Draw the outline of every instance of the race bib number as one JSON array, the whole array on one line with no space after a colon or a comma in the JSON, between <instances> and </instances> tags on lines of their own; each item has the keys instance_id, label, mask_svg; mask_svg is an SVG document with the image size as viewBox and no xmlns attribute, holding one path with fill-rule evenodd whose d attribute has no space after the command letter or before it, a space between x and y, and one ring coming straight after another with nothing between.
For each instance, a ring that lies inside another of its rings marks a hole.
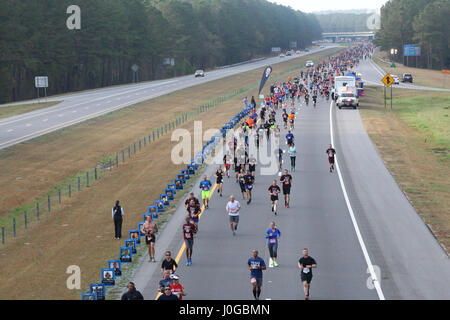
<instances>
[{"instance_id":1,"label":"race bib number","mask_svg":"<svg viewBox=\"0 0 450 320\"><path fill-rule=\"evenodd\" d=\"M250 282L253 283L251 284L256 283L256 277L255 279L254 277L250 279Z\"/></svg>"},{"instance_id":2,"label":"race bib number","mask_svg":"<svg viewBox=\"0 0 450 320\"><path fill-rule=\"evenodd\" d=\"M188 239L192 238L191 237L191 234L189 233L185 233L185 237Z\"/></svg>"},{"instance_id":3,"label":"race bib number","mask_svg":"<svg viewBox=\"0 0 450 320\"><path fill-rule=\"evenodd\" d=\"M304 268L303 271L303 273L308 274L310 271L310 269L308 268Z\"/></svg>"},{"instance_id":4,"label":"race bib number","mask_svg":"<svg viewBox=\"0 0 450 320\"><path fill-rule=\"evenodd\" d=\"M276 243L276 239L270 239L270 241L268 242L272 243Z\"/></svg>"}]
</instances>

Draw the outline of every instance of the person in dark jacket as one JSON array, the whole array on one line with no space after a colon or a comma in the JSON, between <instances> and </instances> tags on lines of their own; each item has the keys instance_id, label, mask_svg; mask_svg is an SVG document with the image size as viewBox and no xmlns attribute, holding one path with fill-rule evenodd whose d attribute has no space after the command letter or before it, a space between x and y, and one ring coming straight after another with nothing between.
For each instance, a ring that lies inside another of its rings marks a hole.
<instances>
[{"instance_id":1,"label":"person in dark jacket","mask_svg":"<svg viewBox=\"0 0 450 320\"><path fill-rule=\"evenodd\" d=\"M144 299L141 293L137 290L136 291L135 285L133 282L129 282L127 286L128 290L127 292L122 295L121 300L144 300Z\"/></svg>"},{"instance_id":2,"label":"person in dark jacket","mask_svg":"<svg viewBox=\"0 0 450 320\"><path fill-rule=\"evenodd\" d=\"M115 239L120 239L121 237L121 231L124 213L124 211L120 204L119 200L117 200L115 205L112 209L112 218L114 222L115 228Z\"/></svg>"},{"instance_id":3,"label":"person in dark jacket","mask_svg":"<svg viewBox=\"0 0 450 320\"><path fill-rule=\"evenodd\" d=\"M175 301L179 300L177 296L176 295L172 293L170 286L165 286L164 291L165 292L161 295L159 297L157 300L171 300Z\"/></svg>"}]
</instances>

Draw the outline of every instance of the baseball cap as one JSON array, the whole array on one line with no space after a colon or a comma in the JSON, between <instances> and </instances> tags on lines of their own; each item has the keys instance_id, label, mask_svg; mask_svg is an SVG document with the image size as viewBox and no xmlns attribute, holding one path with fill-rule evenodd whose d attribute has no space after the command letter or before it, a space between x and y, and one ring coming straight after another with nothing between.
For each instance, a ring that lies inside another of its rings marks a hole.
<instances>
[{"instance_id":1,"label":"baseball cap","mask_svg":"<svg viewBox=\"0 0 450 320\"><path fill-rule=\"evenodd\" d=\"M172 278L175 280L179 280L179 276L175 275L174 274Z\"/></svg>"}]
</instances>

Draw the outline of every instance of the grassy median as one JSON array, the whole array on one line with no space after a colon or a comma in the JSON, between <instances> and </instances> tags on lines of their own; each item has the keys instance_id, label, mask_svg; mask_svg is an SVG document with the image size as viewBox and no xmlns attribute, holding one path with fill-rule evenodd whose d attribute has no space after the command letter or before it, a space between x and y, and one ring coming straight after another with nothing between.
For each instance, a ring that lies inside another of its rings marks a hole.
<instances>
[{"instance_id":1,"label":"grassy median","mask_svg":"<svg viewBox=\"0 0 450 320\"><path fill-rule=\"evenodd\" d=\"M61 103L63 101L52 101L52 102L28 104L11 106L4 107L0 107L0 119L14 116L45 108Z\"/></svg>"},{"instance_id":2,"label":"grassy median","mask_svg":"<svg viewBox=\"0 0 450 320\"><path fill-rule=\"evenodd\" d=\"M364 102L361 106L360 111L366 130L378 149L388 168L413 205L425 222L429 225L444 248L449 252L450 246L450 143L450 93L394 89L393 109L391 111L389 100L387 111L384 107L383 94L383 88L367 87Z\"/></svg>"},{"instance_id":3,"label":"grassy median","mask_svg":"<svg viewBox=\"0 0 450 320\"><path fill-rule=\"evenodd\" d=\"M100 180L94 186L65 199L62 204L52 209L51 213L45 215L26 232L19 233L16 239L7 241L6 246L0 246L2 281L1 299L80 299L80 293L88 288L89 283L100 281L100 268L105 267L107 260L117 258L121 241L114 240L111 210L115 200L120 199L125 209L124 231L136 227L148 205L158 198L163 185L171 181L183 166L174 165L169 161L172 144L169 134L156 141ZM0 172L0 203L4 209L13 208L41 196L57 184L84 169L91 168L105 156L112 154L172 119L178 112L187 112L213 98L258 81L264 68L252 71L183 90L111 113L12 147L0 152L0 165L9 169ZM195 120L203 121L203 130L220 127L243 108L242 96L258 95L256 86L245 94L225 102L211 111L201 114ZM316 62L342 49L337 48L275 65L270 81L283 80L296 74L306 61L313 58ZM82 275L82 290L67 290L66 285L68 265L79 265ZM181 126L193 132L193 119Z\"/></svg>"}]
</instances>

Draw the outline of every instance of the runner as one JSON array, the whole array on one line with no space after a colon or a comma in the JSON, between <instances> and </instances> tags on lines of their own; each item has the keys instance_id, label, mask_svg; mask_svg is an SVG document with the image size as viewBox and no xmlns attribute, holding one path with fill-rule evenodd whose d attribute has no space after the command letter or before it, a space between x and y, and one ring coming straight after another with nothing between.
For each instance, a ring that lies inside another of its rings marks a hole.
<instances>
[{"instance_id":1,"label":"runner","mask_svg":"<svg viewBox=\"0 0 450 320\"><path fill-rule=\"evenodd\" d=\"M216 178L216 184L218 185L218 189L217 191L220 195L222 197L223 178L224 171L223 173L222 167L220 164L217 170L214 175Z\"/></svg>"},{"instance_id":2,"label":"runner","mask_svg":"<svg viewBox=\"0 0 450 320\"><path fill-rule=\"evenodd\" d=\"M186 209L190 203L191 200L194 200L195 204L200 205L200 204L199 200L195 197L193 192L190 192L189 197L190 198L186 199L185 204Z\"/></svg>"},{"instance_id":3,"label":"runner","mask_svg":"<svg viewBox=\"0 0 450 320\"><path fill-rule=\"evenodd\" d=\"M282 184L283 192L285 200L285 207L289 208L290 195L290 191L292 182L292 176L289 174L287 169L285 169L284 172L285 173L281 176L280 181Z\"/></svg>"},{"instance_id":4,"label":"runner","mask_svg":"<svg viewBox=\"0 0 450 320\"><path fill-rule=\"evenodd\" d=\"M286 143L289 147L290 146L293 144L294 140L294 136L289 129L287 136L286 134Z\"/></svg>"},{"instance_id":5,"label":"runner","mask_svg":"<svg viewBox=\"0 0 450 320\"><path fill-rule=\"evenodd\" d=\"M291 112L289 115L289 121L290 129L292 130L294 128L295 114Z\"/></svg>"},{"instance_id":6,"label":"runner","mask_svg":"<svg viewBox=\"0 0 450 320\"><path fill-rule=\"evenodd\" d=\"M250 155L249 162L249 171L252 176L253 176L253 179L255 179L256 163L257 162L255 157L252 155Z\"/></svg>"},{"instance_id":7,"label":"runner","mask_svg":"<svg viewBox=\"0 0 450 320\"><path fill-rule=\"evenodd\" d=\"M281 190L279 186L277 184L277 180L275 179L272 184L273 185L269 186L268 190L270 194L271 206L271 211L274 212L275 215L277 215L278 196Z\"/></svg>"},{"instance_id":8,"label":"runner","mask_svg":"<svg viewBox=\"0 0 450 320\"><path fill-rule=\"evenodd\" d=\"M295 172L295 167L296 157L297 151L294 142L292 142L288 150L289 156L290 154L291 166L291 171Z\"/></svg>"},{"instance_id":9,"label":"runner","mask_svg":"<svg viewBox=\"0 0 450 320\"><path fill-rule=\"evenodd\" d=\"M209 204L210 192L212 185L210 181L208 180L206 174L203 178L203 181L200 182L200 188L202 191L202 200L205 207L207 209L209 208Z\"/></svg>"},{"instance_id":10,"label":"runner","mask_svg":"<svg viewBox=\"0 0 450 320\"><path fill-rule=\"evenodd\" d=\"M287 129L288 120L289 116L285 111L282 115L282 117L284 125L284 129Z\"/></svg>"},{"instance_id":11,"label":"runner","mask_svg":"<svg viewBox=\"0 0 450 320\"><path fill-rule=\"evenodd\" d=\"M266 231L266 237L268 240L268 247L270 256L269 267L269 268L274 267L278 267L279 265L277 261L277 256L278 240L281 235L281 233L277 227L276 229L275 223L273 220L270 224L270 228Z\"/></svg>"},{"instance_id":12,"label":"runner","mask_svg":"<svg viewBox=\"0 0 450 320\"><path fill-rule=\"evenodd\" d=\"M196 204L194 200L190 200L190 202L186 209L190 219L190 222L194 224L196 228L197 232L198 230L199 215L201 214L201 210L200 205Z\"/></svg>"},{"instance_id":13,"label":"runner","mask_svg":"<svg viewBox=\"0 0 450 320\"><path fill-rule=\"evenodd\" d=\"M277 151L278 155L279 171L281 173L279 173L281 176L282 166L283 160L282 158L284 151L280 148L279 147Z\"/></svg>"},{"instance_id":14,"label":"runner","mask_svg":"<svg viewBox=\"0 0 450 320\"><path fill-rule=\"evenodd\" d=\"M145 235L146 243L148 247L149 262L156 262L155 257L155 243L156 239L155 236L158 231L157 225L152 221L152 216L147 214L145 223L142 225L141 232Z\"/></svg>"},{"instance_id":15,"label":"runner","mask_svg":"<svg viewBox=\"0 0 450 320\"><path fill-rule=\"evenodd\" d=\"M226 172L227 177L230 178L230 174L231 160L231 156L228 154L226 154L223 159Z\"/></svg>"},{"instance_id":16,"label":"runner","mask_svg":"<svg viewBox=\"0 0 450 320\"><path fill-rule=\"evenodd\" d=\"M310 288L310 283L312 279L312 268L317 268L317 264L315 260L311 257L308 254L308 249L306 248L304 249L303 250L303 256L299 259L298 266L301 272L301 280L303 284L305 296L305 300L309 300Z\"/></svg>"},{"instance_id":17,"label":"runner","mask_svg":"<svg viewBox=\"0 0 450 320\"><path fill-rule=\"evenodd\" d=\"M330 166L330 174L334 169L335 156L336 152L334 148L333 149L331 143L326 151L326 152L328 155L328 159Z\"/></svg>"},{"instance_id":18,"label":"runner","mask_svg":"<svg viewBox=\"0 0 450 320\"><path fill-rule=\"evenodd\" d=\"M173 282L170 286L172 293L173 294L178 297L178 300L182 300L182 296L186 296L186 291L182 284L179 281L179 276L175 275L173 277Z\"/></svg>"},{"instance_id":19,"label":"runner","mask_svg":"<svg viewBox=\"0 0 450 320\"><path fill-rule=\"evenodd\" d=\"M197 231L196 227L195 225L191 223L191 219L188 215L185 220L186 222L182 227L183 236L186 248L186 257L187 259L186 266L188 266L192 265L192 253L193 249L194 235Z\"/></svg>"},{"instance_id":20,"label":"runner","mask_svg":"<svg viewBox=\"0 0 450 320\"><path fill-rule=\"evenodd\" d=\"M239 221L239 217L240 203L236 200L235 199L233 195L230 196L230 201L228 202L226 206L226 210L229 216L230 222L230 227L232 231L233 236L235 236Z\"/></svg>"},{"instance_id":21,"label":"runner","mask_svg":"<svg viewBox=\"0 0 450 320\"><path fill-rule=\"evenodd\" d=\"M264 261L262 258L258 257L258 250L253 250L253 254L251 258L248 259L248 267L250 271L251 283L252 283L253 291L253 295L255 299L255 300L259 300L260 295L261 291L263 274L262 271L267 269Z\"/></svg>"},{"instance_id":22,"label":"runner","mask_svg":"<svg viewBox=\"0 0 450 320\"><path fill-rule=\"evenodd\" d=\"M238 180L242 196L245 201L245 195L246 191L245 186L245 170L242 169L240 173L238 175Z\"/></svg>"},{"instance_id":23,"label":"runner","mask_svg":"<svg viewBox=\"0 0 450 320\"><path fill-rule=\"evenodd\" d=\"M252 199L252 192L254 180L254 176L248 171L244 177L245 183L245 187L247 198L247 204L251 204L250 203Z\"/></svg>"}]
</instances>

